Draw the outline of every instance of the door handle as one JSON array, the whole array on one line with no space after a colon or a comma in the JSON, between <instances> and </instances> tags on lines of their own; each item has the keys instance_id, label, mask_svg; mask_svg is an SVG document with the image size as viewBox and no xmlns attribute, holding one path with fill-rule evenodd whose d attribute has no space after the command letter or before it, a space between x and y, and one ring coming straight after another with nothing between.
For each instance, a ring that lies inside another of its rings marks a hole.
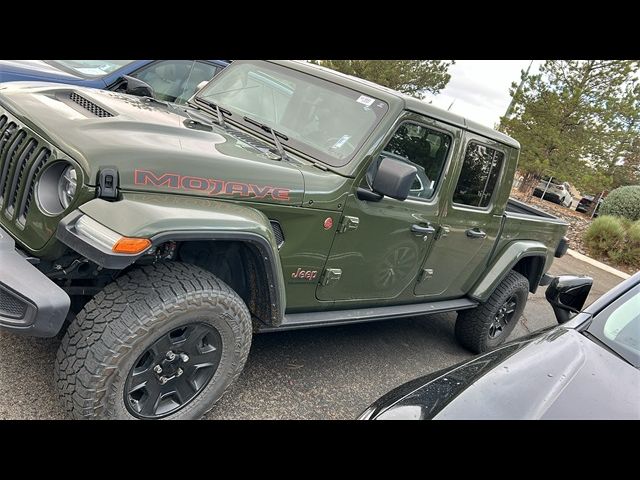
<instances>
[{"instance_id":1,"label":"door handle","mask_svg":"<svg viewBox=\"0 0 640 480\"><path fill-rule=\"evenodd\" d=\"M474 228L466 230L466 233L467 237L474 238L484 238L486 237L486 233L478 228Z\"/></svg>"},{"instance_id":2,"label":"door handle","mask_svg":"<svg viewBox=\"0 0 640 480\"><path fill-rule=\"evenodd\" d=\"M414 223L411 227L411 231L416 234L423 235L427 235L435 233L435 228L431 226L423 227L419 225L415 224Z\"/></svg>"}]
</instances>

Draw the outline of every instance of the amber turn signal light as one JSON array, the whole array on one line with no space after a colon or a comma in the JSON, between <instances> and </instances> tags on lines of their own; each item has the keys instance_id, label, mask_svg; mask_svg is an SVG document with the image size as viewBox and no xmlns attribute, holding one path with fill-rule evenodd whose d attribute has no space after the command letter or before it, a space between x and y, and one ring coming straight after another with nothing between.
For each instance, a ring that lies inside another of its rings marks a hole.
<instances>
[{"instance_id":1,"label":"amber turn signal light","mask_svg":"<svg viewBox=\"0 0 640 480\"><path fill-rule=\"evenodd\" d=\"M130 254L134 254L141 253L151 245L151 241L149 239L141 238L131 238L123 237L116 242L112 249L114 253Z\"/></svg>"}]
</instances>

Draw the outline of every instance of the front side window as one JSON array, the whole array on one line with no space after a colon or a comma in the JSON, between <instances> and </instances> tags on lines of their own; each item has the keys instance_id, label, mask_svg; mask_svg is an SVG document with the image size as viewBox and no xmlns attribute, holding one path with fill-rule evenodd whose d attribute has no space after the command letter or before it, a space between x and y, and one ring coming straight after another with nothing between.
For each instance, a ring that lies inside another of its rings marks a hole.
<instances>
[{"instance_id":1,"label":"front side window","mask_svg":"<svg viewBox=\"0 0 640 480\"><path fill-rule=\"evenodd\" d=\"M171 102L175 102L177 98L181 96L187 85L194 62L193 60L166 60L156 62L147 66L130 75L149 84L153 89L155 95L158 99ZM195 92L195 85L193 89Z\"/></svg>"},{"instance_id":2,"label":"front side window","mask_svg":"<svg viewBox=\"0 0 640 480\"><path fill-rule=\"evenodd\" d=\"M286 136L282 143L305 153L333 166L345 166L378 124L388 109L388 105L383 101L312 75L274 64L257 62L235 62L220 73L215 79L197 94L196 100L214 103L231 111L233 120L242 121L245 116L268 126Z\"/></svg>"},{"instance_id":3,"label":"front side window","mask_svg":"<svg viewBox=\"0 0 640 480\"><path fill-rule=\"evenodd\" d=\"M197 86L204 81L209 81L222 69L212 64L204 62L196 61L193 66L188 76L183 83L182 90L176 98L175 103L186 104L187 100L195 94Z\"/></svg>"},{"instance_id":4,"label":"front side window","mask_svg":"<svg viewBox=\"0 0 640 480\"><path fill-rule=\"evenodd\" d=\"M453 199L454 203L476 207L485 208L489 205L493 194L504 159L504 153L484 145L472 142L468 145L458 183L454 192Z\"/></svg>"},{"instance_id":5,"label":"front side window","mask_svg":"<svg viewBox=\"0 0 640 480\"><path fill-rule=\"evenodd\" d=\"M441 176L451 143L451 137L444 133L431 129L419 124L407 122L401 125L396 131L376 162L373 162L367 174L367 179L371 183L380 161L384 157L397 159L415 166L418 170L416 178L409 193L409 197L423 199L429 199L433 196Z\"/></svg>"},{"instance_id":6,"label":"front side window","mask_svg":"<svg viewBox=\"0 0 640 480\"><path fill-rule=\"evenodd\" d=\"M640 286L636 288L622 298L621 303L613 307L613 311L608 315L606 311L596 316L587 331L593 335L637 368L640 368Z\"/></svg>"}]
</instances>

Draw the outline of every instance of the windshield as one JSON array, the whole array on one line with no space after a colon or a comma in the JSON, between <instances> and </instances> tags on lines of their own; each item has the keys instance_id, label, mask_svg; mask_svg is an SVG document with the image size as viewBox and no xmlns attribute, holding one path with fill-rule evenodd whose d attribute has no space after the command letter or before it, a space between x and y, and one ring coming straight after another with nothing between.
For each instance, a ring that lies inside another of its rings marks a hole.
<instances>
[{"instance_id":1,"label":"windshield","mask_svg":"<svg viewBox=\"0 0 640 480\"><path fill-rule=\"evenodd\" d=\"M288 137L282 143L318 159L333 166L345 166L377 125L388 109L388 105L382 101L322 79L284 67L263 62L235 62L199 92L196 99L214 103L239 116L231 119L238 121L244 116L265 124Z\"/></svg>"},{"instance_id":2,"label":"windshield","mask_svg":"<svg viewBox=\"0 0 640 480\"><path fill-rule=\"evenodd\" d=\"M636 287L626 294L618 301L596 316L587 331L596 337L637 368L640 368L640 285Z\"/></svg>"},{"instance_id":3,"label":"windshield","mask_svg":"<svg viewBox=\"0 0 640 480\"><path fill-rule=\"evenodd\" d=\"M122 67L132 62L132 60L55 60L48 63L53 63L54 65L81 75L82 76L97 77L109 74Z\"/></svg>"}]
</instances>

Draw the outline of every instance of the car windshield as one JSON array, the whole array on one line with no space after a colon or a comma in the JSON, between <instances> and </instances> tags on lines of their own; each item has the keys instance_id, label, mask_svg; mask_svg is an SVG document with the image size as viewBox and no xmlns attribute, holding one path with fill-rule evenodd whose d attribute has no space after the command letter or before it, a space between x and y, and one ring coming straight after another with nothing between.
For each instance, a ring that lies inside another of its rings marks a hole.
<instances>
[{"instance_id":1,"label":"car windshield","mask_svg":"<svg viewBox=\"0 0 640 480\"><path fill-rule=\"evenodd\" d=\"M87 77L97 77L109 74L122 67L132 62L132 60L55 60L47 63L49 63L62 68Z\"/></svg>"},{"instance_id":2,"label":"car windshield","mask_svg":"<svg viewBox=\"0 0 640 480\"><path fill-rule=\"evenodd\" d=\"M266 62L235 62L198 93L196 100L213 103L238 115L231 118L240 122L244 116L268 126L288 137L281 143L333 166L345 166L378 124L388 109L388 105L383 101L317 77L288 68ZM251 128L248 122L243 123Z\"/></svg>"},{"instance_id":3,"label":"car windshield","mask_svg":"<svg viewBox=\"0 0 640 480\"><path fill-rule=\"evenodd\" d=\"M614 303L610 312L606 310L596 316L587 331L605 344L637 368L640 368L640 284L623 296L619 302Z\"/></svg>"}]
</instances>

